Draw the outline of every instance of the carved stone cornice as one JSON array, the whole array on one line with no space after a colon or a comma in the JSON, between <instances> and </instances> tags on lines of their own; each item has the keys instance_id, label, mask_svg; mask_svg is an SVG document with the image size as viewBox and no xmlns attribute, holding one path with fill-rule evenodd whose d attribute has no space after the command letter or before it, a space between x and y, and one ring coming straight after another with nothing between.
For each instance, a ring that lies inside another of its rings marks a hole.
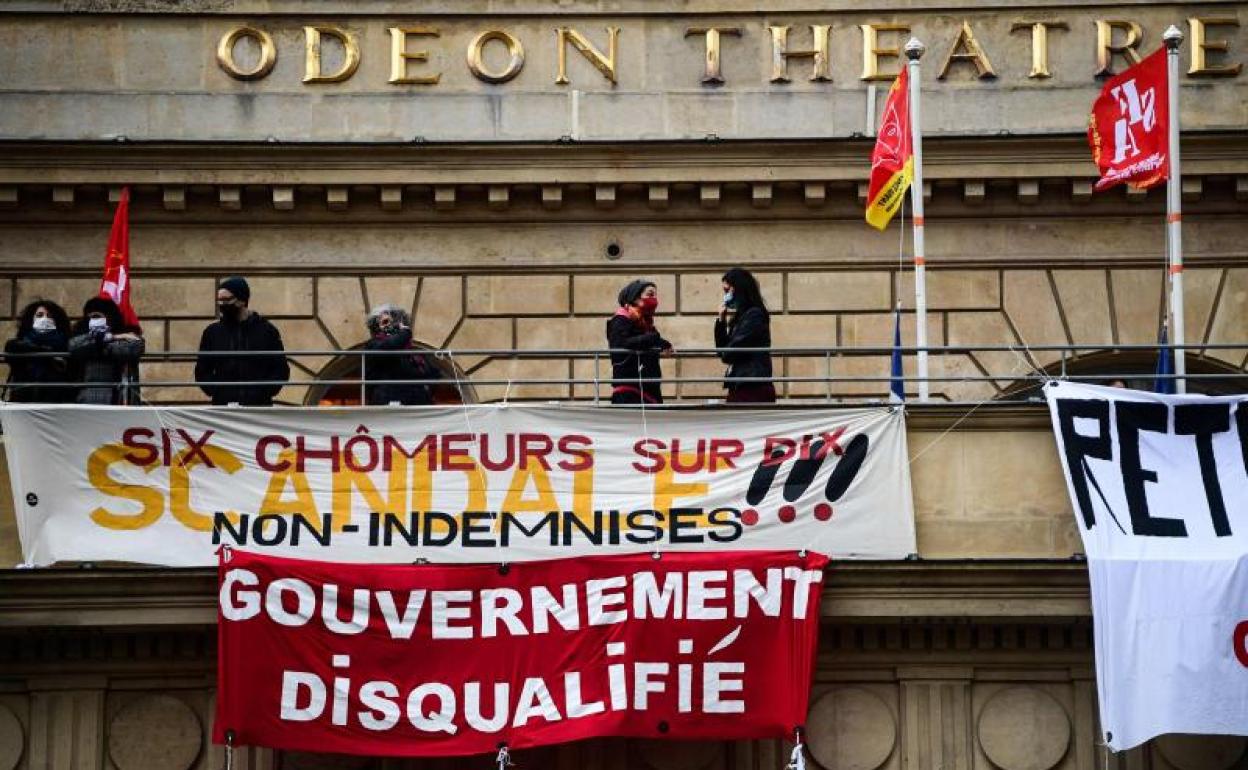
<instances>
[{"instance_id":1,"label":"carved stone cornice","mask_svg":"<svg viewBox=\"0 0 1248 770\"><path fill-rule=\"evenodd\" d=\"M212 215L353 217L423 216L435 219L485 217L656 219L684 216L746 218L861 216L872 138L819 141L727 141L614 143L568 142L509 144L103 143L0 142L0 217L73 216L116 198L123 183L135 189L135 215L183 219ZM1091 197L1095 172L1082 136L1035 136L934 138L925 143L925 191L936 217L965 210L978 217L1032 215L1038 210L1075 215L1135 215L1161 205L1161 197L1114 192ZM1200 133L1184 138L1184 198L1202 204L1197 213L1234 213L1248 197L1248 144L1241 134ZM980 208L987 200L995 203L992 212Z\"/></svg>"},{"instance_id":2,"label":"carved stone cornice","mask_svg":"<svg viewBox=\"0 0 1248 770\"><path fill-rule=\"evenodd\" d=\"M829 568L821 612L827 623L867 623L945 620L977 620L1013 623L1059 621L1091 616L1086 570L1082 563L1043 561L960 561L842 562ZM147 627L211 626L216 620L216 575L213 569L118 568L11 570L0 572L0 628Z\"/></svg>"}]
</instances>

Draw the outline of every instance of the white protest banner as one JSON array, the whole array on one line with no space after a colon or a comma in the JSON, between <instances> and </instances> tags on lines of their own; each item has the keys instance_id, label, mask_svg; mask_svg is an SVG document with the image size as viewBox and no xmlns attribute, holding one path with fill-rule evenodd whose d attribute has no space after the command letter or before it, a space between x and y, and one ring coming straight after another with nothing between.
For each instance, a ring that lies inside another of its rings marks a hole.
<instances>
[{"instance_id":1,"label":"white protest banner","mask_svg":"<svg viewBox=\"0 0 1248 770\"><path fill-rule=\"evenodd\" d=\"M1069 383L1052 383L1046 389L1057 442L1089 564L1101 724L1110 749L1126 750L1164 733L1248 735L1248 498L1248 411L1241 411L1248 398L1160 395L1137 391Z\"/></svg>"},{"instance_id":2,"label":"white protest banner","mask_svg":"<svg viewBox=\"0 0 1248 770\"><path fill-rule=\"evenodd\" d=\"M890 408L835 410L624 410L576 406L506 406L324 409L318 408L111 407L10 405L0 409L24 559L30 564L108 560L169 565L212 565L217 544L235 545L266 554L351 562L499 562L653 551L809 549L840 558L897 559L916 551L903 412Z\"/></svg>"}]
</instances>

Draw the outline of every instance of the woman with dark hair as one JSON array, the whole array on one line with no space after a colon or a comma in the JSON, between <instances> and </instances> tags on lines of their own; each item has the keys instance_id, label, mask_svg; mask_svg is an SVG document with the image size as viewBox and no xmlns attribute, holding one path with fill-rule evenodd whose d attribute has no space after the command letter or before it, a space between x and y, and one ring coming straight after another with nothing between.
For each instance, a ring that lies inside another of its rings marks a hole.
<instances>
[{"instance_id":1,"label":"woman with dark hair","mask_svg":"<svg viewBox=\"0 0 1248 770\"><path fill-rule=\"evenodd\" d=\"M611 403L616 404L662 404L660 355L668 356L672 355L672 345L659 334L653 319L658 306L657 288L654 283L644 280L633 280L618 293L618 309L606 324L607 343L610 349L613 368L613 389Z\"/></svg>"},{"instance_id":2,"label":"woman with dark hair","mask_svg":"<svg viewBox=\"0 0 1248 770\"><path fill-rule=\"evenodd\" d=\"M410 351L404 355L395 354L364 357L365 382L408 380L431 380L440 378L440 372L421 354L415 351L412 341L411 321L407 312L396 305L387 303L374 308L365 320L371 337L365 344L365 349L372 351ZM366 400L369 405L384 405L395 403L406 405L429 405L433 403L430 384L403 382L390 382L366 385Z\"/></svg>"},{"instance_id":3,"label":"woman with dark hair","mask_svg":"<svg viewBox=\"0 0 1248 770\"><path fill-rule=\"evenodd\" d=\"M10 401L28 403L56 403L73 402L75 388L50 386L46 383L68 382L67 360L61 356L36 356L32 354L66 353L70 329L68 314L57 304L47 300L36 300L26 306L20 314L17 334L5 344L5 351L10 369L6 398Z\"/></svg>"},{"instance_id":4,"label":"woman with dark hair","mask_svg":"<svg viewBox=\"0 0 1248 770\"><path fill-rule=\"evenodd\" d=\"M732 348L769 348L771 344L769 316L757 279L744 268L732 268L722 276L723 302L714 328L715 346L720 349L719 358L728 365L724 385L728 392L727 401L731 403L773 403L776 399L774 384L768 380L773 376L771 356L767 351L736 351Z\"/></svg>"},{"instance_id":5,"label":"woman with dark hair","mask_svg":"<svg viewBox=\"0 0 1248 770\"><path fill-rule=\"evenodd\" d=\"M97 296L84 303L82 319L74 326L74 335L68 342L72 370L77 381L83 384L77 395L76 402L82 404L124 405L137 401L138 363L146 345L137 328L126 325L119 308L111 299Z\"/></svg>"}]
</instances>

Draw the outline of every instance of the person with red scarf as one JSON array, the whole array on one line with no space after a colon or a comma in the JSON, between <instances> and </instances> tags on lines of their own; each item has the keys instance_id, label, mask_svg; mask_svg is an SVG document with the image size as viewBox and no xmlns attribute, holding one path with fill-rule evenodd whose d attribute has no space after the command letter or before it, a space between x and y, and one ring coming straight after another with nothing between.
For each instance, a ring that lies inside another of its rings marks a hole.
<instances>
[{"instance_id":1,"label":"person with red scarf","mask_svg":"<svg viewBox=\"0 0 1248 770\"><path fill-rule=\"evenodd\" d=\"M606 323L607 340L613 367L613 379L612 404L662 404L660 355L669 356L674 352L671 343L661 337L653 321L658 305L657 287L654 283L641 279L630 282L618 294L619 309Z\"/></svg>"}]
</instances>

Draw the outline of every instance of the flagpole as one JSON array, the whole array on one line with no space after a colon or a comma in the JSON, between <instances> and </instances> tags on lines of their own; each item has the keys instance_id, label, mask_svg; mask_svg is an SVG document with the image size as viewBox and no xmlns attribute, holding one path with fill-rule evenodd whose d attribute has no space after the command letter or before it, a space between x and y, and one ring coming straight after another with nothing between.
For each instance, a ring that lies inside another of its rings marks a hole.
<instances>
[{"instance_id":1,"label":"flagpole","mask_svg":"<svg viewBox=\"0 0 1248 770\"><path fill-rule=\"evenodd\" d=\"M1181 208L1180 124L1179 89L1179 48L1185 36L1175 25L1171 25L1162 36L1167 52L1168 146L1170 174L1167 183L1167 245L1170 279L1171 343L1174 347L1175 393L1182 394L1186 392L1185 373L1185 349L1183 275Z\"/></svg>"},{"instance_id":2,"label":"flagpole","mask_svg":"<svg viewBox=\"0 0 1248 770\"><path fill-rule=\"evenodd\" d=\"M920 402L928 402L929 396L926 314L927 310L925 274L924 213L920 97L920 60L926 48L915 36L905 44L905 53L908 60L909 109L914 167L910 193L912 204L912 215L915 285L917 366Z\"/></svg>"}]
</instances>

